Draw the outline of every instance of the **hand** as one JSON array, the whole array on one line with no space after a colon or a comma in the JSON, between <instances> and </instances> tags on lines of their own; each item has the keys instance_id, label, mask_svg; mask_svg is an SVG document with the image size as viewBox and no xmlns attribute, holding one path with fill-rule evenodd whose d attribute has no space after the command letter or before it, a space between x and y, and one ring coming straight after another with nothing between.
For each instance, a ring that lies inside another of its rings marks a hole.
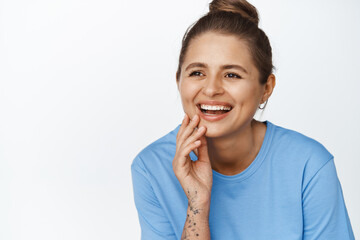
<instances>
[{"instance_id":1,"label":"hand","mask_svg":"<svg viewBox=\"0 0 360 240\"><path fill-rule=\"evenodd\" d=\"M210 160L208 155L207 142L205 136L206 128L203 126L199 128L196 128L200 119L198 115L194 116L189 124L189 118L186 113L177 135L176 144L176 153L173 162L173 170L183 189L189 200L189 205L194 204L198 205L210 203L212 180L212 170ZM191 151L195 152L199 160L193 161L191 160L189 155Z\"/></svg>"}]
</instances>

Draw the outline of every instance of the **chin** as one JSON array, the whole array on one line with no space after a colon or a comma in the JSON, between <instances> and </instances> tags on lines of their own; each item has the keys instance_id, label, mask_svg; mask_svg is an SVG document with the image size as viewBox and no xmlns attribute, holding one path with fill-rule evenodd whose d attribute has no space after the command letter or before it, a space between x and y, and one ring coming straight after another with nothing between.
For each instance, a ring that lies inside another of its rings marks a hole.
<instances>
[{"instance_id":1,"label":"chin","mask_svg":"<svg viewBox=\"0 0 360 240\"><path fill-rule=\"evenodd\" d=\"M214 133L210 133L212 132L208 133L208 131L205 135L205 137L210 138L216 138L222 136L220 134Z\"/></svg>"},{"instance_id":2,"label":"chin","mask_svg":"<svg viewBox=\"0 0 360 240\"><path fill-rule=\"evenodd\" d=\"M226 130L215 126L207 126L207 124L204 124L204 125L207 129L206 133L205 134L206 137L213 138L224 136L226 134Z\"/></svg>"}]
</instances>

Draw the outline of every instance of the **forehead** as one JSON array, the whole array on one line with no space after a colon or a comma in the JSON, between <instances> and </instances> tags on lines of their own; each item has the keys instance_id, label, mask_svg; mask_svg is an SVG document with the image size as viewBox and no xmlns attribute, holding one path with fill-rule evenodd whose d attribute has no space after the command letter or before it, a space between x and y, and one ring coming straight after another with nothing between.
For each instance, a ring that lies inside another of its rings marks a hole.
<instances>
[{"instance_id":1,"label":"forehead","mask_svg":"<svg viewBox=\"0 0 360 240\"><path fill-rule=\"evenodd\" d=\"M239 64L244 67L250 71L252 71L255 67L252 60L252 57L247 44L245 40L243 40L238 37L234 35L227 35L219 33L211 32L206 33L202 34L191 40L190 44L187 51L184 61L184 66L192 62L202 62L206 63L210 66L218 66L226 64Z\"/></svg>"}]
</instances>

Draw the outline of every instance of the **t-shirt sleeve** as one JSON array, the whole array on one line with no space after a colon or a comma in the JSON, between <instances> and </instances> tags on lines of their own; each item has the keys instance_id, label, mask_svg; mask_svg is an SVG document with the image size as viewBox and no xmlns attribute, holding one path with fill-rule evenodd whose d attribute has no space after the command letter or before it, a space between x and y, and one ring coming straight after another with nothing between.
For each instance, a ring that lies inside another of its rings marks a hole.
<instances>
[{"instance_id":1,"label":"t-shirt sleeve","mask_svg":"<svg viewBox=\"0 0 360 240\"><path fill-rule=\"evenodd\" d=\"M344 200L341 185L338 178L333 157L321 167L304 188L302 199L303 205L304 227L303 240L353 240L354 238L353 232Z\"/></svg>"},{"instance_id":2,"label":"t-shirt sleeve","mask_svg":"<svg viewBox=\"0 0 360 240\"><path fill-rule=\"evenodd\" d=\"M141 229L141 240L171 240L176 239L175 234L172 227L159 202L154 192L150 182L149 177L143 164L142 163L141 159L137 156L134 160L131 166L131 170L132 176L134 197L135 203L138 213L139 220Z\"/></svg>"}]
</instances>

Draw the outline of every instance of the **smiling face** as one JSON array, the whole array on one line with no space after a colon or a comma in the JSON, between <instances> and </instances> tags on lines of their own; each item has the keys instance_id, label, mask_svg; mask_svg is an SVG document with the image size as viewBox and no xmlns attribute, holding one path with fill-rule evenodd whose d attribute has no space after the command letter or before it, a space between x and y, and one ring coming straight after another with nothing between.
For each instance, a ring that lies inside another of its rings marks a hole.
<instances>
[{"instance_id":1,"label":"smiling face","mask_svg":"<svg viewBox=\"0 0 360 240\"><path fill-rule=\"evenodd\" d=\"M227 35L211 32L207 32L191 40L181 70L181 75L177 82L184 111L191 119L195 114L199 114L200 118L199 126L207 126L206 137L220 137L235 134L245 128L251 122L262 99L265 87L259 84L259 72L254 65L251 54L246 44L246 42L233 35Z\"/></svg>"}]
</instances>

